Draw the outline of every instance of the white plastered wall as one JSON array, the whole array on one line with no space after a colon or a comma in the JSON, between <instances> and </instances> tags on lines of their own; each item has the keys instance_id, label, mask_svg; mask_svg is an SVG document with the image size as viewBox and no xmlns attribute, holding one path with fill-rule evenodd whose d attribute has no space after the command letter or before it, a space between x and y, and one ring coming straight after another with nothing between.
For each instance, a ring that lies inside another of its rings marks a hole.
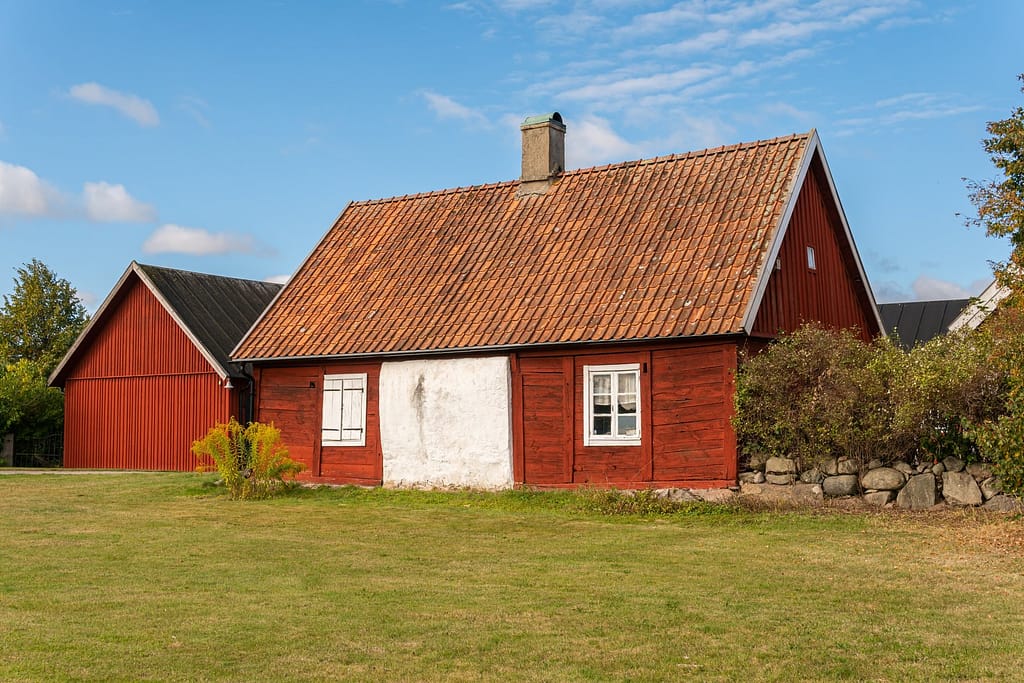
<instances>
[{"instance_id":1,"label":"white plastered wall","mask_svg":"<svg viewBox=\"0 0 1024 683\"><path fill-rule=\"evenodd\" d=\"M383 460L383 482L385 486L465 486L492 489L510 488L513 483L512 461L510 367L508 357L495 357L383 362L380 375L379 398L380 431Z\"/></svg>"}]
</instances>

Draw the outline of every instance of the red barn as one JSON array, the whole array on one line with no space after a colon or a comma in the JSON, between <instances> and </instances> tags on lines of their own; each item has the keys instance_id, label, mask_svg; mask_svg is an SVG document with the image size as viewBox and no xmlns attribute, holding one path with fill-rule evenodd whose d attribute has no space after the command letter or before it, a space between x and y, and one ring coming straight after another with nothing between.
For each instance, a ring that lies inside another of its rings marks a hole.
<instances>
[{"instance_id":1,"label":"red barn","mask_svg":"<svg viewBox=\"0 0 1024 683\"><path fill-rule=\"evenodd\" d=\"M551 487L581 485L717 487L736 483L737 451L731 424L734 375L740 351L812 320L834 327L856 327L867 338L881 330L873 298L816 132L683 154L564 172L565 126L557 113L524 122L522 177L514 181L350 204L233 354L235 362L252 362L258 375L257 418L275 422L311 480L404 485L465 485L498 488L521 484Z\"/></svg>"},{"instance_id":2,"label":"red barn","mask_svg":"<svg viewBox=\"0 0 1024 683\"><path fill-rule=\"evenodd\" d=\"M227 355L277 293L281 285L161 268L132 262L49 379L51 385L65 389L64 467L78 468L120 468L162 470L193 470L196 462L189 447L215 423L235 416L245 420L250 386L241 366L230 362Z\"/></svg>"}]
</instances>

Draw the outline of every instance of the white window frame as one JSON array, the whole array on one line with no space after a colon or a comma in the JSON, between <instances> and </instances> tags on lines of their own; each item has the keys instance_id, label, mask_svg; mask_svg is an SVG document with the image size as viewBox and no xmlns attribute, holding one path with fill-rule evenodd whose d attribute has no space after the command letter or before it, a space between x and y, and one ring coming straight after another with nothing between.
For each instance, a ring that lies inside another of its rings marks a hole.
<instances>
[{"instance_id":1,"label":"white window frame","mask_svg":"<svg viewBox=\"0 0 1024 683\"><path fill-rule=\"evenodd\" d=\"M629 364L597 365L587 365L583 367L584 391L584 421L583 428L584 446L640 446L642 437L642 400L640 367L639 362ZM599 435L593 433L593 376L599 374L611 374L613 378L611 391L613 396L611 417L612 435ZM627 373L635 375L636 381L636 435L618 435L618 406L614 397L618 395L618 376Z\"/></svg>"},{"instance_id":2,"label":"white window frame","mask_svg":"<svg viewBox=\"0 0 1024 683\"><path fill-rule=\"evenodd\" d=\"M814 246L809 245L806 247L807 259L807 263L809 270L813 271L817 271L816 264L816 258Z\"/></svg>"},{"instance_id":3,"label":"white window frame","mask_svg":"<svg viewBox=\"0 0 1024 683\"><path fill-rule=\"evenodd\" d=\"M329 374L323 376L322 401L321 441L323 446L345 446L354 447L365 446L366 432L367 373L347 373L345 374ZM354 392L358 391L360 405L355 406L348 416L350 420L348 428L343 422L345 415L346 391L350 392L350 399L354 399ZM329 412L328 392L338 392L337 409ZM337 432L337 439L326 436L325 431ZM351 433L358 430L358 438ZM358 385L358 389L346 385ZM336 428L327 426L337 424ZM358 424L351 420L358 419Z\"/></svg>"}]
</instances>

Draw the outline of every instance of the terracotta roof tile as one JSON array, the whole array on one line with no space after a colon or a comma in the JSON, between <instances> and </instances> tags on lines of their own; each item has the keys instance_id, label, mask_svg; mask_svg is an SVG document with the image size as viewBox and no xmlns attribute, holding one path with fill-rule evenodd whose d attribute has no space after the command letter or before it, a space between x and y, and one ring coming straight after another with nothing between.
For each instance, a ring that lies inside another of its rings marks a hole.
<instances>
[{"instance_id":1,"label":"terracotta roof tile","mask_svg":"<svg viewBox=\"0 0 1024 683\"><path fill-rule=\"evenodd\" d=\"M566 172L544 195L517 197L517 181L352 203L344 212L233 355L243 359L330 356L725 334L738 332L811 136L806 134L676 155Z\"/></svg>"}]
</instances>

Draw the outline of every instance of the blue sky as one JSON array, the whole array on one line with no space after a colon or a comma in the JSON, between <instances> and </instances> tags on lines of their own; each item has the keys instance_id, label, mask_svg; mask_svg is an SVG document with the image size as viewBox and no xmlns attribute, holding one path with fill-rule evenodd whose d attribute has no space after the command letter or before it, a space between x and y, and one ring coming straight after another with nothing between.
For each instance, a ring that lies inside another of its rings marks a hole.
<instances>
[{"instance_id":1,"label":"blue sky","mask_svg":"<svg viewBox=\"0 0 1024 683\"><path fill-rule=\"evenodd\" d=\"M872 285L880 301L975 295L992 277L987 261L1005 257L1008 246L964 225L959 213L970 212L962 177L984 180L995 174L980 144L986 121L1005 118L1022 99L1015 76L1024 69L1018 31L1024 23L1024 2L925 2L910 0L722 0L661 2L651 0L398 2L61 2L0 0L0 293L10 292L16 266L38 257L77 287L90 309L99 304L131 260L254 279L282 278L294 270L349 201L513 179L519 175L519 124L526 115L559 110L567 123L567 165L571 168L686 151L817 129Z\"/></svg>"}]
</instances>

